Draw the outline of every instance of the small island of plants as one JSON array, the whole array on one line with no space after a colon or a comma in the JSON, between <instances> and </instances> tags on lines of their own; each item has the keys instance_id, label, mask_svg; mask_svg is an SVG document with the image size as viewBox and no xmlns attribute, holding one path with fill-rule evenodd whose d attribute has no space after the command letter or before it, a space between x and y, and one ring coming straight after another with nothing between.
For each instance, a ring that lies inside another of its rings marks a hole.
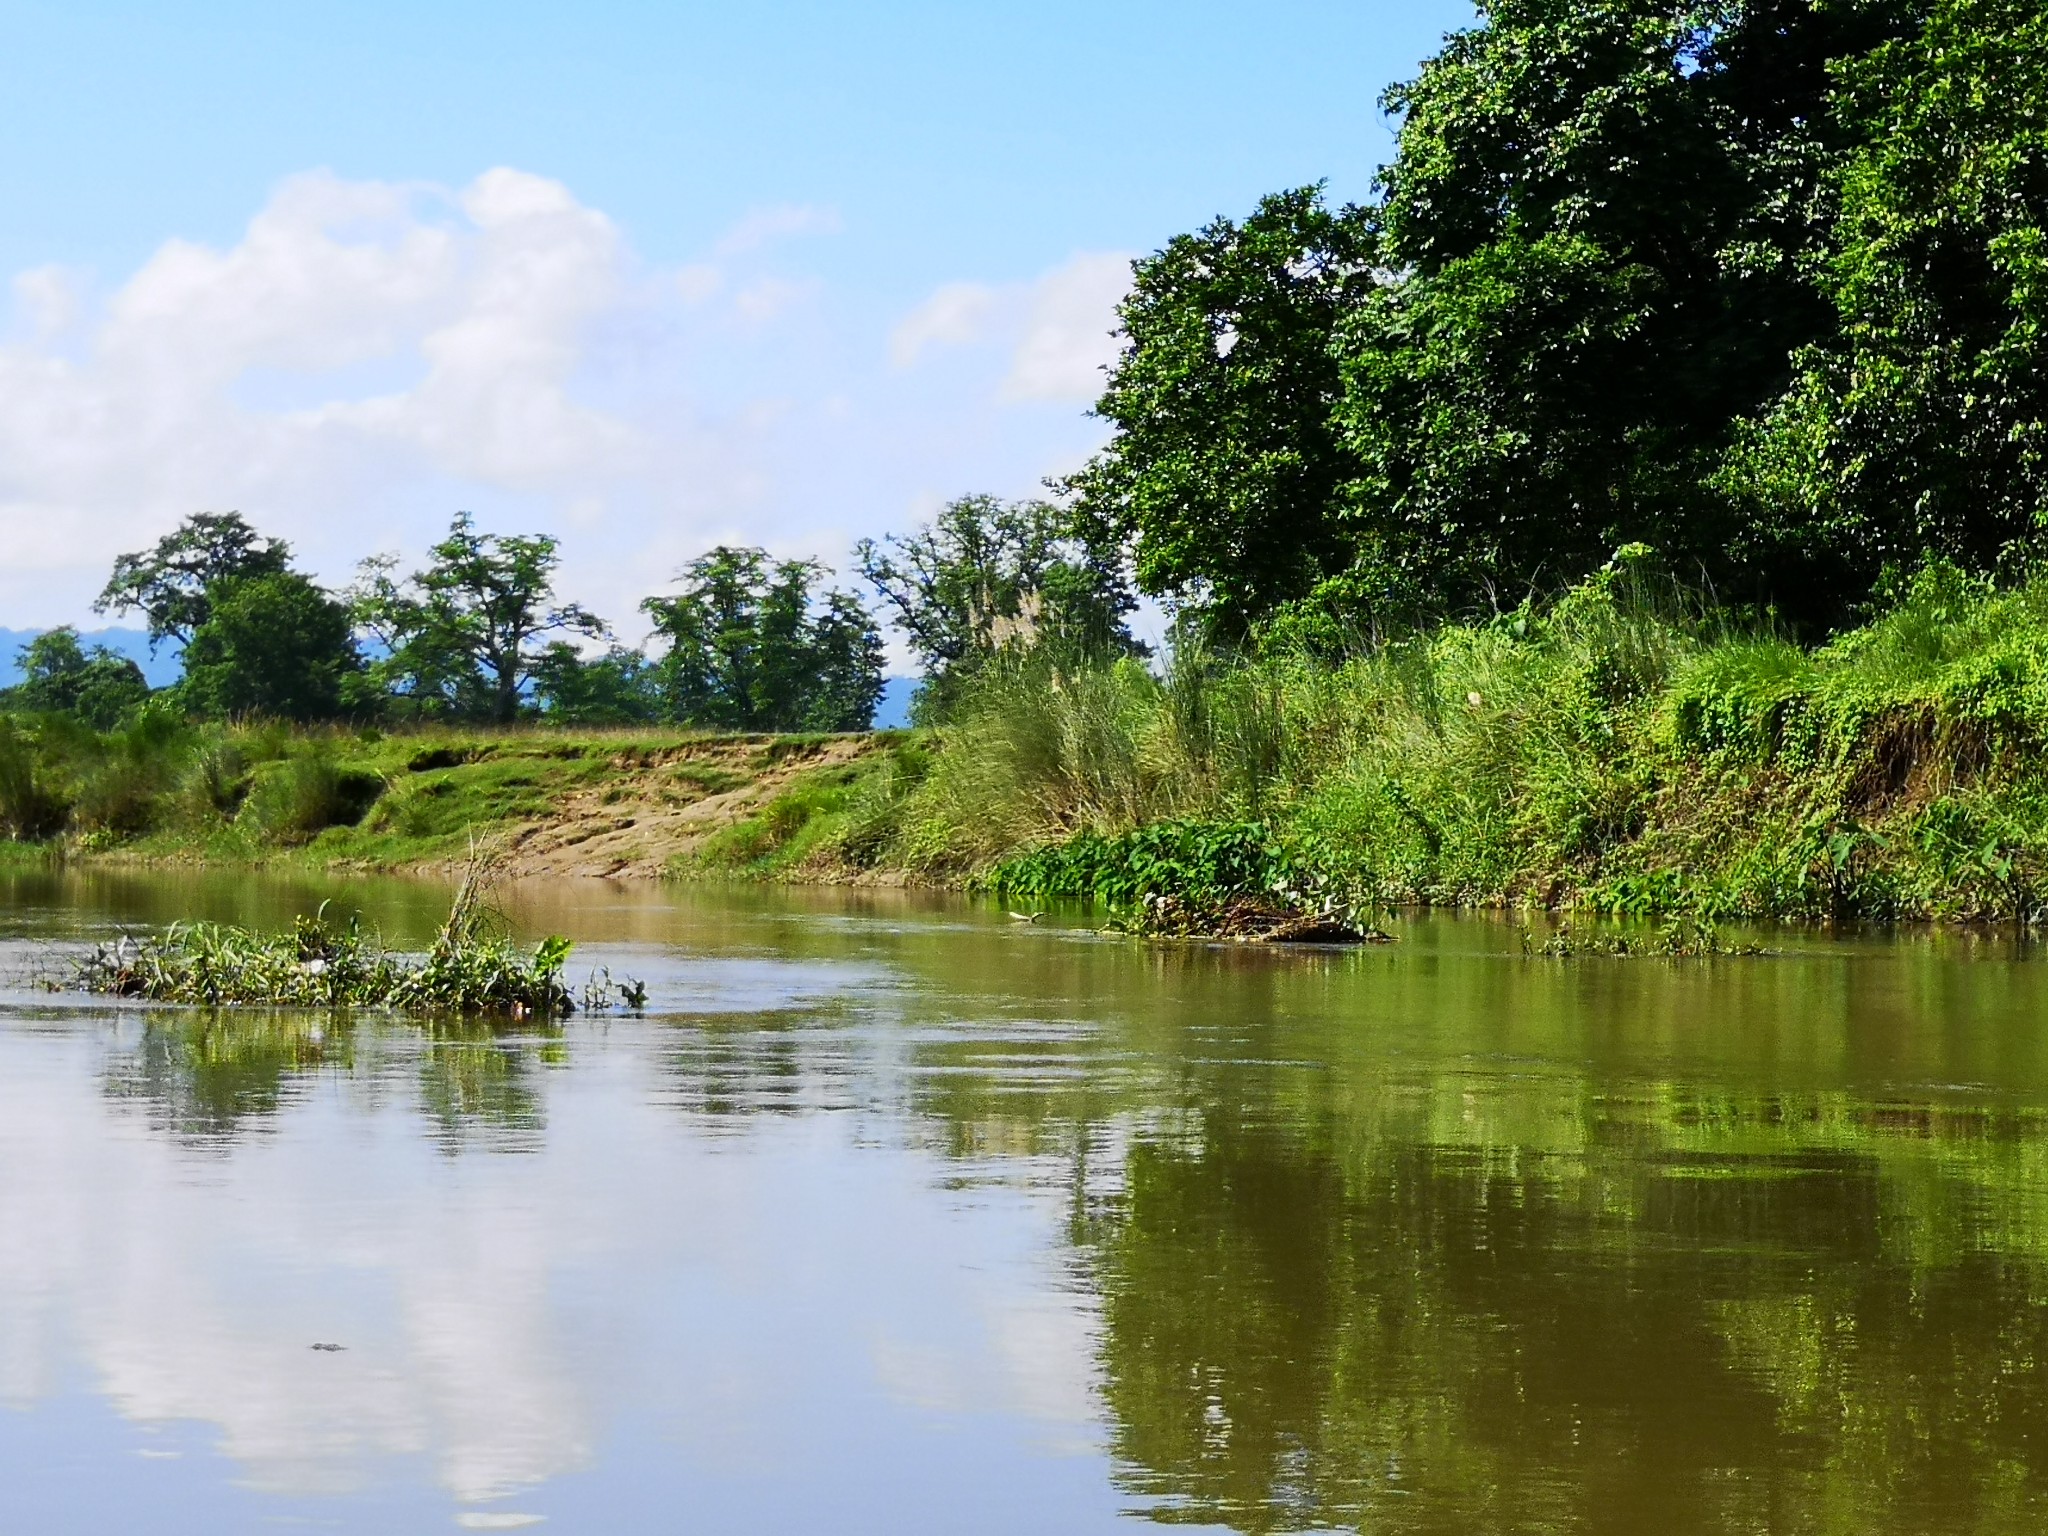
<instances>
[{"instance_id":1,"label":"small island of plants","mask_svg":"<svg viewBox=\"0 0 2048 1536\"><path fill-rule=\"evenodd\" d=\"M486 898L492 875L487 862L472 864L431 947L420 956L390 952L352 918L346 925L327 921L325 909L276 934L211 923L178 923L156 934L105 941L76 962L68 985L90 993L216 1007L298 1007L337 1010L380 1009L418 1015L460 1015L543 1021L614 1007L637 1009L645 1003L644 985L598 973L578 992L563 977L572 946L566 938L549 935L530 951L514 943Z\"/></svg>"}]
</instances>

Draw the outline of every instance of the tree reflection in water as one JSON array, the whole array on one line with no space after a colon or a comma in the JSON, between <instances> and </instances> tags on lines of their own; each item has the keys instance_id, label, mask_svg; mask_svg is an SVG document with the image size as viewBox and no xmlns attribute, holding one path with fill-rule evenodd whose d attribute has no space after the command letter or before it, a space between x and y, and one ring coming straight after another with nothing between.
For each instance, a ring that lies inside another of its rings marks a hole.
<instances>
[{"instance_id":1,"label":"tree reflection in water","mask_svg":"<svg viewBox=\"0 0 2048 1536\"><path fill-rule=\"evenodd\" d=\"M2048 1486L2048 1047L2042 967L1906 947L1717 965L1530 962L1475 927L1418 927L1394 951L1343 957L1248 956L909 925L894 931L776 928L781 959L886 965L887 985L619 1028L605 1044L644 1054L653 1094L688 1125L739 1136L810 1113L854 1114L864 1138L921 1148L948 1189L986 1175L1049 1191L1068 1204L1064 1261L1093 1302L1100 1398L1118 1486L1153 1519L1270 1532L1337 1525L1378 1532L2013 1532L2038 1530ZM108 1087L174 1135L204 1140L274 1116L322 1072L363 1096L411 1093L444 1145L542 1146L548 1065L591 1040L450 1026L421 1033L273 1016L150 1015L139 1050L110 1058Z\"/></svg>"}]
</instances>

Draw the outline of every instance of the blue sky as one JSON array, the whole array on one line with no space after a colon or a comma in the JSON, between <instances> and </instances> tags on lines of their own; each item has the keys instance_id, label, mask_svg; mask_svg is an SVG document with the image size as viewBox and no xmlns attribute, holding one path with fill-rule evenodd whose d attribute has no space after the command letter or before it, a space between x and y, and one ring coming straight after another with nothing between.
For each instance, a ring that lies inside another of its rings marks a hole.
<instances>
[{"instance_id":1,"label":"blue sky","mask_svg":"<svg viewBox=\"0 0 2048 1536\"><path fill-rule=\"evenodd\" d=\"M13 316L0 339L0 520L13 555L0 571L0 625L80 621L112 551L139 545L192 509L233 507L294 540L309 566L336 583L373 549L416 553L459 506L489 527L554 531L565 541L565 584L620 622L687 557L719 538L838 560L856 535L909 524L946 496L981 488L1014 495L1079 462L1101 436L1085 410L1127 258L1268 190L1325 177L1338 197L1362 196L1391 139L1376 98L1471 12L1446 4L895 4L8 5L0 77L12 130L0 138L0 274L11 280Z\"/></svg>"}]
</instances>

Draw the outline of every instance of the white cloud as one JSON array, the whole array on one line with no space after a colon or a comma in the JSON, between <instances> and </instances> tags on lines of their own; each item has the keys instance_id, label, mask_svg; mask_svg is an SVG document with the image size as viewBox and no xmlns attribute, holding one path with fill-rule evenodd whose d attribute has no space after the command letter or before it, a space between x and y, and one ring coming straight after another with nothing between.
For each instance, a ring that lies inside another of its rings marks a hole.
<instances>
[{"instance_id":1,"label":"white cloud","mask_svg":"<svg viewBox=\"0 0 2048 1536\"><path fill-rule=\"evenodd\" d=\"M721 259L662 275L641 270L614 223L552 180L500 167L460 189L303 175L285 181L230 247L171 239L114 289L93 297L68 273L45 266L14 278L16 325L0 346L0 529L10 553L0 572L0 610L13 624L79 620L113 553L145 543L194 510L235 508L287 538L331 581L383 542L418 548L461 506L547 528L592 522L592 507L618 513L608 546L586 551L592 570L629 572L635 539L691 543L713 505L743 500L751 477L747 401L702 402L690 389L687 347L675 328L692 314L761 326L782 320L816 289L808 280L756 276L717 306L735 260L783 234L830 227L820 210L784 208L751 213L718 246ZM613 607L638 600L622 574Z\"/></svg>"},{"instance_id":2,"label":"white cloud","mask_svg":"<svg viewBox=\"0 0 2048 1536\"><path fill-rule=\"evenodd\" d=\"M46 342L69 328L77 317L81 301L77 279L61 267L50 265L20 273L12 280L16 304L29 334L38 342Z\"/></svg>"},{"instance_id":3,"label":"white cloud","mask_svg":"<svg viewBox=\"0 0 2048 1536\"><path fill-rule=\"evenodd\" d=\"M778 319L791 310L817 296L822 286L814 280L794 279L766 276L754 280L734 294L734 309L749 322L762 323Z\"/></svg>"},{"instance_id":4,"label":"white cloud","mask_svg":"<svg viewBox=\"0 0 2048 1536\"><path fill-rule=\"evenodd\" d=\"M837 211L812 205L782 204L762 207L751 211L720 239L714 249L714 255L724 258L750 254L770 244L799 235L836 233L842 227Z\"/></svg>"},{"instance_id":5,"label":"white cloud","mask_svg":"<svg viewBox=\"0 0 2048 1536\"><path fill-rule=\"evenodd\" d=\"M890 359L898 369L913 367L936 349L1000 344L1008 351L1008 367L996 390L1002 400L1091 401L1101 390L1104 368L1116 358L1116 307L1130 287L1130 258L1126 253L1083 253L1027 282L1007 285L955 282L943 285L899 323L890 337Z\"/></svg>"},{"instance_id":6,"label":"white cloud","mask_svg":"<svg viewBox=\"0 0 2048 1536\"><path fill-rule=\"evenodd\" d=\"M1082 254L1032 284L1029 315L1004 385L1005 396L1018 399L1093 400L1101 391L1104 370L1118 355L1114 329L1116 307L1130 287L1130 258L1116 254Z\"/></svg>"},{"instance_id":7,"label":"white cloud","mask_svg":"<svg viewBox=\"0 0 2048 1536\"><path fill-rule=\"evenodd\" d=\"M999 315L1003 296L997 289L980 283L956 282L942 286L898 324L890 338L891 361L899 368L914 366L930 348L968 345L982 341Z\"/></svg>"},{"instance_id":8,"label":"white cloud","mask_svg":"<svg viewBox=\"0 0 2048 1536\"><path fill-rule=\"evenodd\" d=\"M134 270L100 282L48 265L12 277L13 316L0 337L0 622L13 627L82 622L116 552L144 547L195 510L239 510L264 531L288 538L309 571L339 585L363 556L389 548L414 557L463 509L488 531L550 532L563 539L562 590L631 630L638 601L711 543L736 539L841 565L854 538L900 528L943 499L975 489L1014 495L1085 456L1100 429L1082 417L1009 410L1014 401L1086 401L1093 393L1124 265L1120 256L1080 255L1029 283L950 283L896 327L885 356L873 344L889 327L882 300L818 264L793 263L779 243L836 230L836 213L795 203L753 209L684 263L656 268L639 259L618 224L557 181L500 167L459 188L308 173L283 181L232 242L168 239ZM988 377L979 388L913 365L965 348Z\"/></svg>"}]
</instances>

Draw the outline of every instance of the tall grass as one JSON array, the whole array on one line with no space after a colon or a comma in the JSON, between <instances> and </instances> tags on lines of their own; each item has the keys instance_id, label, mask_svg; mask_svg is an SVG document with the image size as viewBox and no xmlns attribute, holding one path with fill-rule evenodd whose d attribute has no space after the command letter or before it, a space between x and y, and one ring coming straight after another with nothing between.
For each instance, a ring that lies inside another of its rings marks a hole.
<instances>
[{"instance_id":1,"label":"tall grass","mask_svg":"<svg viewBox=\"0 0 2048 1536\"><path fill-rule=\"evenodd\" d=\"M1125 661L1070 675L1022 666L985 676L914 790L902 796L884 857L941 877L1046 884L1044 849L1076 848L1075 894L1117 886L1103 849L1148 847L1132 834L1159 825L1263 828L1297 878L1350 902L1539 903L1730 916L2037 917L2048 890L2048 580L2005 591L1938 566L1919 573L1869 625L1808 651L1759 623L1738 624L1654 576L1638 551L1558 599L1380 646L1333 665L1296 654L1235 660L1182 652L1159 674Z\"/></svg>"}]
</instances>

